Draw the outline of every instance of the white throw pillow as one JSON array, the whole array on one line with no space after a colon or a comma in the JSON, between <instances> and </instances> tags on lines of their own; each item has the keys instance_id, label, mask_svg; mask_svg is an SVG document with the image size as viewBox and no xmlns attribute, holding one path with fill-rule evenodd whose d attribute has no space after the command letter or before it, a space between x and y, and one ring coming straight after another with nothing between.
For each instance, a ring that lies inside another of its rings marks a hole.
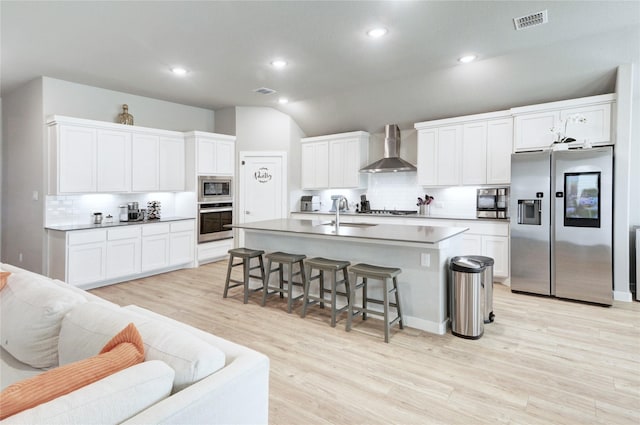
<instances>
[{"instance_id":1,"label":"white throw pillow","mask_svg":"<svg viewBox=\"0 0 640 425\"><path fill-rule=\"evenodd\" d=\"M115 424L120 423L134 416L154 404L170 395L175 372L167 365L159 361L149 361L135 365L60 397L9 417L2 421L2 425L9 424Z\"/></svg>"},{"instance_id":2,"label":"white throw pillow","mask_svg":"<svg viewBox=\"0 0 640 425\"><path fill-rule=\"evenodd\" d=\"M6 287L0 293L0 343L5 350L18 360L33 367L40 368L46 368L58 365L58 339L62 318L75 305L86 302L84 298L52 283L50 279L28 272L22 272L18 270L9 276Z\"/></svg>"},{"instance_id":3,"label":"white throw pillow","mask_svg":"<svg viewBox=\"0 0 640 425\"><path fill-rule=\"evenodd\" d=\"M154 319L123 309L101 303L87 302L72 309L63 319L58 346L60 366L71 363L97 354L106 342L129 323L134 323L142 337L145 347L145 360L161 360L174 369L176 375L174 381L173 391L176 392L209 375L225 366L225 356L222 351L208 343L173 326L158 322Z\"/></svg>"}]
</instances>

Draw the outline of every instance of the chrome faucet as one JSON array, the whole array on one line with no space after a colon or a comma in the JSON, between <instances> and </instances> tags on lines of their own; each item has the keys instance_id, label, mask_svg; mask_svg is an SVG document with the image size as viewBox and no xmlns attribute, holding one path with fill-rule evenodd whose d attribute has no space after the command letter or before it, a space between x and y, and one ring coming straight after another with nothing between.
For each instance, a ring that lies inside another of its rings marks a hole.
<instances>
[{"instance_id":1,"label":"chrome faucet","mask_svg":"<svg viewBox=\"0 0 640 425\"><path fill-rule=\"evenodd\" d=\"M333 206L335 207L335 218L334 222L336 231L339 229L340 223L340 202L343 198L343 196L339 195L332 195L331 198L333 202Z\"/></svg>"}]
</instances>

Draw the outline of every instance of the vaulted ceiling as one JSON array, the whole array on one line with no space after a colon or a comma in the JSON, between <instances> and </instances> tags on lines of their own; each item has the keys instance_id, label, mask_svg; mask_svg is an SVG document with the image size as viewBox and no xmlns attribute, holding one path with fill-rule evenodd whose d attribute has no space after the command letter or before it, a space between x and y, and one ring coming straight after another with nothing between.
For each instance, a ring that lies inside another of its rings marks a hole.
<instances>
[{"instance_id":1,"label":"vaulted ceiling","mask_svg":"<svg viewBox=\"0 0 640 425\"><path fill-rule=\"evenodd\" d=\"M1 91L2 95L40 75L214 110L231 106L269 106L290 114L308 136L355 130L380 132L387 123L399 123L402 128L410 128L414 122L505 109L514 106L613 92L617 65L640 62L640 1L241 1L47 2L1 1L0 5L1 33ZM516 32L512 19L547 9L549 23ZM387 36L370 40L365 31L378 26L388 28ZM469 52L478 55L478 60L462 66L456 59ZM174 76L169 69L179 65L190 71L183 77ZM289 62L285 69L275 69L270 63L277 58ZM266 96L253 92L262 86L278 91ZM288 97L289 103L281 106L277 101L280 96Z\"/></svg>"}]
</instances>

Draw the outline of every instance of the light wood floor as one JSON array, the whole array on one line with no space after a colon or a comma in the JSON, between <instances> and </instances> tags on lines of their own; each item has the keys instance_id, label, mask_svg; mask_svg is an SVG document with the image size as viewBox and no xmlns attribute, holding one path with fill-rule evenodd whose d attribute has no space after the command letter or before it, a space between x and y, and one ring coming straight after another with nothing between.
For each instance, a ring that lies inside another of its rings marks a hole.
<instances>
[{"instance_id":1,"label":"light wood floor","mask_svg":"<svg viewBox=\"0 0 640 425\"><path fill-rule=\"evenodd\" d=\"M610 308L513 293L501 285L495 285L494 298L495 323L486 326L484 336L474 342L449 335L437 336L413 329L394 330L389 344L384 344L379 320L357 321L354 330L345 333L343 317L335 328L330 328L328 310L311 307L305 320L299 317L300 303L293 314L286 314L286 301L271 295L266 307L260 307L261 292L252 294L247 305L242 304L241 288L232 289L228 299L222 297L227 262L218 262L195 269L188 269L93 290L95 294L122 305L136 304L267 354L271 361L270 384L270 424L482 424L505 423L528 424L640 424L640 303L617 303Z\"/></svg>"}]
</instances>

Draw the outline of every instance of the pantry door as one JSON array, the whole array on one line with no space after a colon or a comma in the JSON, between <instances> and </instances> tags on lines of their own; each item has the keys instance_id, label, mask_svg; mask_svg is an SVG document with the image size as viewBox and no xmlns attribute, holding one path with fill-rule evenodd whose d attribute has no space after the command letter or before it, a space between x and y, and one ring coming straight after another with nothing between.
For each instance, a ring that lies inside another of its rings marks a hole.
<instances>
[{"instance_id":1,"label":"pantry door","mask_svg":"<svg viewBox=\"0 0 640 425\"><path fill-rule=\"evenodd\" d=\"M287 206L287 152L240 152L238 204L237 220L239 224L265 220L284 218L288 217ZM239 246L244 246L243 232L238 232Z\"/></svg>"}]
</instances>

